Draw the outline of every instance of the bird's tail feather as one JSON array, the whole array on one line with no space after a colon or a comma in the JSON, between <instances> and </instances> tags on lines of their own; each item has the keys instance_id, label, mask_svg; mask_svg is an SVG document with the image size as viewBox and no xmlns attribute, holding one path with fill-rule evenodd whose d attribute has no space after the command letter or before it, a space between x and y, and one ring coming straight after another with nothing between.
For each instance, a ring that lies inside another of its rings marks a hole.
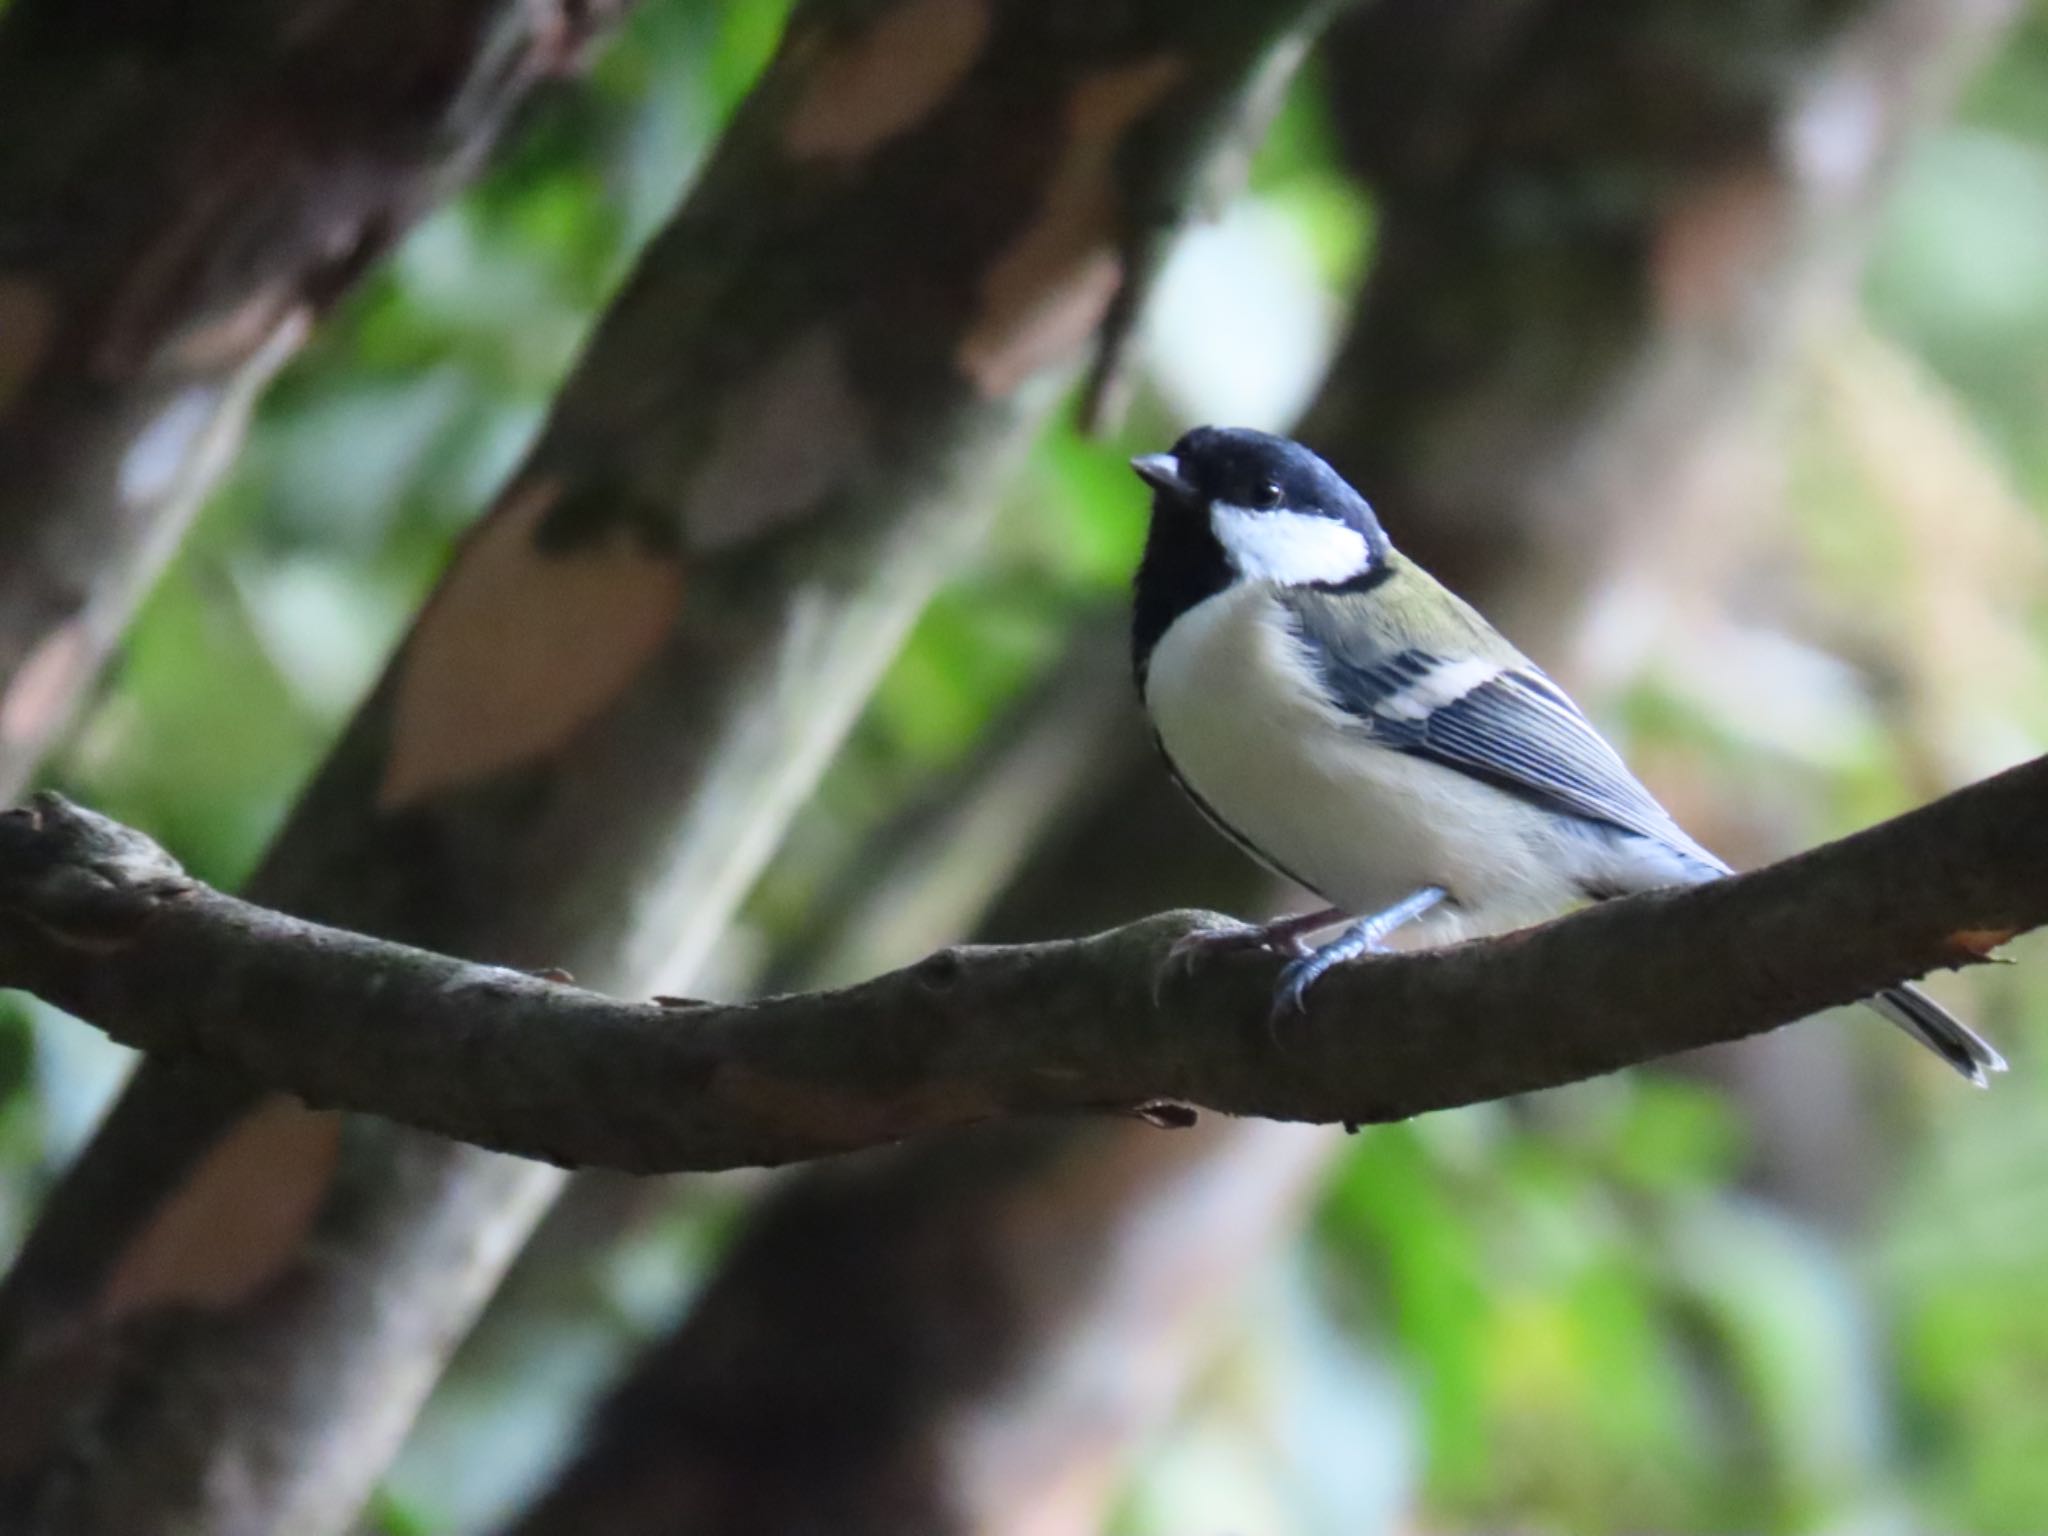
<instances>
[{"instance_id":1,"label":"bird's tail feather","mask_svg":"<svg viewBox=\"0 0 2048 1536\"><path fill-rule=\"evenodd\" d=\"M1886 990L1867 1000L1868 1006L1942 1057L1955 1070L1978 1087L1988 1086L1988 1074L2006 1071L2006 1062L1995 1048L1915 986L1904 985Z\"/></svg>"}]
</instances>

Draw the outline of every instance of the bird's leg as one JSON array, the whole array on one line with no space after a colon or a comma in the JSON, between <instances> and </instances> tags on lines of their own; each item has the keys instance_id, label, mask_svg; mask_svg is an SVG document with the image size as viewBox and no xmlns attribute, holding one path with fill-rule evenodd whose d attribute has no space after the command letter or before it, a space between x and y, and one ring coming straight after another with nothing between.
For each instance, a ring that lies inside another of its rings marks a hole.
<instances>
[{"instance_id":1,"label":"bird's leg","mask_svg":"<svg viewBox=\"0 0 2048 1536\"><path fill-rule=\"evenodd\" d=\"M1258 925L1197 929L1183 936L1171 947L1155 981L1155 996L1163 991L1167 980L1185 971L1199 952L1268 947L1299 957L1309 952L1306 935L1346 920L1347 914L1337 908L1325 908L1305 913L1289 915Z\"/></svg>"},{"instance_id":2,"label":"bird's leg","mask_svg":"<svg viewBox=\"0 0 2048 1536\"><path fill-rule=\"evenodd\" d=\"M1272 1006L1272 1017L1276 1022L1287 1014L1304 1012L1307 990L1328 970L1359 955L1384 949L1384 941L1401 927L1427 913L1445 899L1447 893L1440 887L1427 885L1380 912L1358 918L1332 941L1296 958L1282 971Z\"/></svg>"}]
</instances>

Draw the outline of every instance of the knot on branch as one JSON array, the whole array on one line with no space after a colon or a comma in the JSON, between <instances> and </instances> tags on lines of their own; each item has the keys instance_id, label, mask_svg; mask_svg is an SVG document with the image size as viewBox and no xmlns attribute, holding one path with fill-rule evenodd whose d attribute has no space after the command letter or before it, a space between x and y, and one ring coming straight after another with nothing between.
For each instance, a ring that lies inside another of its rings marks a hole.
<instances>
[{"instance_id":1,"label":"knot on branch","mask_svg":"<svg viewBox=\"0 0 2048 1536\"><path fill-rule=\"evenodd\" d=\"M26 806L0 813L0 911L16 913L62 941L80 947L113 946L125 941L165 903L193 888L181 866L160 845L142 833L75 804L51 791L33 796Z\"/></svg>"}]
</instances>

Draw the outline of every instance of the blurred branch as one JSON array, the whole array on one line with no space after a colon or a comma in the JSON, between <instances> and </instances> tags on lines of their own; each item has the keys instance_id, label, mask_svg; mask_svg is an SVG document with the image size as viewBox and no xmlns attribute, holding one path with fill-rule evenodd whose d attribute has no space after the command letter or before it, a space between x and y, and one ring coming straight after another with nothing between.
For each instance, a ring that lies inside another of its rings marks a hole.
<instances>
[{"instance_id":1,"label":"blurred branch","mask_svg":"<svg viewBox=\"0 0 2048 1536\"><path fill-rule=\"evenodd\" d=\"M1726 883L1618 902L1510 938L1360 964L1319 986L1300 1032L1269 1039L1259 1026L1278 968L1274 955L1202 952L1178 967L1168 957L1204 916L1168 913L1082 940L952 949L855 987L734 1006L624 1004L538 977L473 964L288 918L191 882L143 835L50 796L4 822L0 975L147 1051L208 1059L316 1102L380 1114L470 1142L552 1160L657 1172L791 1162L1011 1113L1141 1107L1164 1100L1286 1120L1370 1123L1556 1085L1659 1056L1759 1032L1931 969L1980 961L1991 946L2048 919L2048 758L1823 849Z\"/></svg>"},{"instance_id":2,"label":"blurred branch","mask_svg":"<svg viewBox=\"0 0 2048 1536\"><path fill-rule=\"evenodd\" d=\"M1896 588L1882 608L1847 593L1825 597L1828 641L1881 680L1876 690L1916 793L1934 795L1996 767L2048 728L2048 662L2034 638L2033 610L2048 581L2048 535L2038 514L2001 471L1999 455L1934 368L1862 322L1840 326L1817 351L1804 380L1815 429L1845 457L1870 506L1888 517L1900 548L1887 578Z\"/></svg>"},{"instance_id":3,"label":"blurred branch","mask_svg":"<svg viewBox=\"0 0 2048 1536\"><path fill-rule=\"evenodd\" d=\"M1323 10L1318 0L1148 0L1107 10L1083 0L807 0L678 216L657 236L597 331L530 455L462 547L395 661L274 844L251 895L304 916L513 965L564 965L597 986L636 992L690 985L917 613L1088 348L1123 278L1134 231L1177 209L1266 59ZM246 1079L145 1066L46 1208L0 1298L0 1516L15 1528L80 1536L180 1525L226 1536L321 1536L348 1521L461 1331L557 1185L553 1173L383 1123L266 1109Z\"/></svg>"},{"instance_id":4,"label":"blurred branch","mask_svg":"<svg viewBox=\"0 0 2048 1536\"><path fill-rule=\"evenodd\" d=\"M64 724L197 504L233 457L252 399L309 335L314 320L414 223L477 168L512 113L537 84L568 71L632 0L289 0L279 4L77 5L68 0L16 0L0 28L0 309L0 727L0 799L12 799Z\"/></svg>"},{"instance_id":5,"label":"blurred branch","mask_svg":"<svg viewBox=\"0 0 2048 1536\"><path fill-rule=\"evenodd\" d=\"M1562 661L1578 631L1588 587L1650 551L1695 505L1715 525L1745 510L1724 475L1731 451L1755 426L1768 384L1820 312L1852 290L1870 223L1913 132L1941 109L2016 12L2012 0L1802 0L1771 6L1701 6L1689 0L1381 0L1355 11L1328 36L1335 127L1347 158L1372 189L1378 217L1373 272L1360 312L1303 431L1398 522L1410 553L1479 603L1529 650Z\"/></svg>"}]
</instances>

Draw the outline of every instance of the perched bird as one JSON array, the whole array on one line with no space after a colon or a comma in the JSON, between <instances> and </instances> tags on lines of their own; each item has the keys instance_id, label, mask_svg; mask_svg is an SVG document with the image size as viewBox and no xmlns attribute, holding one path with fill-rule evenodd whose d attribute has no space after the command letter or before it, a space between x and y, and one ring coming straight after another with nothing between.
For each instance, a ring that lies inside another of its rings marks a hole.
<instances>
[{"instance_id":1,"label":"perched bird","mask_svg":"<svg viewBox=\"0 0 2048 1536\"><path fill-rule=\"evenodd\" d=\"M1210 821L1252 856L1327 901L1329 909L1273 922L1251 936L1293 951L1274 1008L1297 1008L1318 976L1409 926L1436 942L1528 925L1582 902L1723 877L1730 867L1687 835L1639 782L1571 699L1476 612L1393 548L1368 502L1315 454L1295 442L1251 430L1199 427L1169 451L1132 460L1154 495L1148 539L1135 582L1134 661L1143 700L1174 776ZM1997 1051L1918 989L1900 985L1867 1001L1978 1085L2005 1066ZM1306 935L1344 923L1341 933L1317 949L1305 946Z\"/></svg>"}]
</instances>

